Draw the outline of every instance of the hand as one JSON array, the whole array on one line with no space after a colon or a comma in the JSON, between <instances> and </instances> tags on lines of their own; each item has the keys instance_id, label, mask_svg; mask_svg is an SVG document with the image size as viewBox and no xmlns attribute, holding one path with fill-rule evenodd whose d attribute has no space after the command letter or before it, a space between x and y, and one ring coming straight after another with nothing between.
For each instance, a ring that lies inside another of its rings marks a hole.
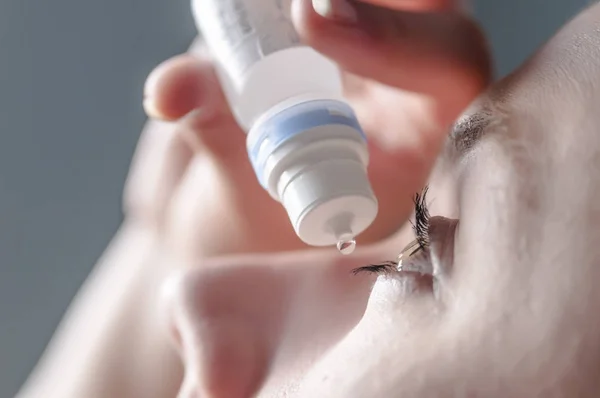
<instances>
[{"instance_id":1,"label":"hand","mask_svg":"<svg viewBox=\"0 0 600 398\"><path fill-rule=\"evenodd\" d=\"M457 116L487 84L490 74L485 42L475 23L455 11L455 3L447 1L425 2L386 2L400 10L429 11L421 13L391 10L356 2L358 23L339 19L333 7L333 19L326 19L314 12L310 0L294 2L294 15L298 30L307 42L339 63L344 71L345 95L356 111L370 141L371 160L368 173L380 204L380 212L375 222L359 239L360 243L376 242L393 234L406 220L411 211L411 197L424 183L432 167L448 127ZM150 116L169 122L152 121L144 135L128 186L128 214L133 217L155 217L166 226L170 240L177 249L191 257L228 253L282 251L305 247L295 235L283 208L260 187L250 166L245 149L245 136L235 123L218 84L209 55L199 42L186 54L166 61L151 74L146 85L145 107Z\"/></svg>"}]
</instances>

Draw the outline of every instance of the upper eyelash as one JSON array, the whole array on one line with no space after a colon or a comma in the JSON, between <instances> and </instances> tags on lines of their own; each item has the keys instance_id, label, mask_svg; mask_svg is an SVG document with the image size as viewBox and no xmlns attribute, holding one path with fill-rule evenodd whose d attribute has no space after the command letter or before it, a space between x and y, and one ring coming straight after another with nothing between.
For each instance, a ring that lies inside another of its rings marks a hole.
<instances>
[{"instance_id":1,"label":"upper eyelash","mask_svg":"<svg viewBox=\"0 0 600 398\"><path fill-rule=\"evenodd\" d=\"M419 195L419 193L415 194L414 200L415 208L415 219L414 223L411 221L412 228L414 232L417 241L419 245L419 249L424 250L429 247L429 238L430 216L426 200L429 187L427 185Z\"/></svg>"},{"instance_id":2,"label":"upper eyelash","mask_svg":"<svg viewBox=\"0 0 600 398\"><path fill-rule=\"evenodd\" d=\"M416 193L413 200L415 207L415 221L411 223L417 242L419 246L411 255L420 250L426 250L429 246L429 237L430 215L426 200L429 187L425 186L421 193ZM365 272L368 273L384 274L385 275L398 269L398 261L387 261L379 264L373 264L357 268L351 272L355 275Z\"/></svg>"}]
</instances>

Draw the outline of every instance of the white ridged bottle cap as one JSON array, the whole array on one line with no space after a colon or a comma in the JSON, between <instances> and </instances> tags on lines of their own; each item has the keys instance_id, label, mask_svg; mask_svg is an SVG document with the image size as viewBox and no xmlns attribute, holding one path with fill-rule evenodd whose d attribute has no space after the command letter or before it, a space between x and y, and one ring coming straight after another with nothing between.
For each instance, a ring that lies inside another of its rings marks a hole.
<instances>
[{"instance_id":1,"label":"white ridged bottle cap","mask_svg":"<svg viewBox=\"0 0 600 398\"><path fill-rule=\"evenodd\" d=\"M261 183L285 208L296 233L302 241L313 246L327 246L356 237L371 225L377 215L378 205L367 176L368 154L365 137L351 108L343 102L331 100L322 100L301 103L281 111L255 125L249 134L248 143L250 158Z\"/></svg>"},{"instance_id":2,"label":"white ridged bottle cap","mask_svg":"<svg viewBox=\"0 0 600 398\"><path fill-rule=\"evenodd\" d=\"M369 227L377 214L377 202L370 187L364 166L356 161L335 159L320 162L308 167L290 179L282 190L280 199L287 212L297 234L306 243L315 246L323 246L334 245L341 240L352 239Z\"/></svg>"}]
</instances>

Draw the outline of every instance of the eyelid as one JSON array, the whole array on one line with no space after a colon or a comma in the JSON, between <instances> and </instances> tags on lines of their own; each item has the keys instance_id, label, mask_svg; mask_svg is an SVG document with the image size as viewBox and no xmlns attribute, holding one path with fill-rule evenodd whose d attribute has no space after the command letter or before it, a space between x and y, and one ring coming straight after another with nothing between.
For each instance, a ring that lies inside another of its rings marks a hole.
<instances>
[{"instance_id":1,"label":"eyelid","mask_svg":"<svg viewBox=\"0 0 600 398\"><path fill-rule=\"evenodd\" d=\"M430 224L429 233L430 241L429 254L435 275L442 273L447 274L453 266L454 256L454 247L455 237L459 224L459 220L438 216L430 218Z\"/></svg>"},{"instance_id":2,"label":"eyelid","mask_svg":"<svg viewBox=\"0 0 600 398\"><path fill-rule=\"evenodd\" d=\"M398 257L397 264L397 270L401 272L415 272L436 276L434 275L447 274L453 265L454 255L454 242L455 232L458 225L458 220L446 218L446 217L437 216L430 219L428 238L429 242L428 246L424 248L415 241L407 246Z\"/></svg>"}]
</instances>

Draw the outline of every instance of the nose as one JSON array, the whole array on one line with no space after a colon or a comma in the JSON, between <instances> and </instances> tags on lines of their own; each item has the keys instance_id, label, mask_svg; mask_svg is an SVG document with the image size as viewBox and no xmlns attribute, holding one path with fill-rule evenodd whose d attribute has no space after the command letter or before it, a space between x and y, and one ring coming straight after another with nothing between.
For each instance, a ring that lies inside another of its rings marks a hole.
<instances>
[{"instance_id":1,"label":"nose","mask_svg":"<svg viewBox=\"0 0 600 398\"><path fill-rule=\"evenodd\" d=\"M241 398L252 396L264 378L280 335L284 317L290 302L290 291L282 274L268 267L256 266L238 267L213 267L181 273L171 279L165 289L167 294L169 325L177 347L185 364L185 376L179 397L186 398L199 396Z\"/></svg>"},{"instance_id":2,"label":"nose","mask_svg":"<svg viewBox=\"0 0 600 398\"><path fill-rule=\"evenodd\" d=\"M351 270L358 263L363 264L365 258L343 259L338 255L328 256L319 253L315 255L301 255L267 256L253 259L229 260L182 273L172 278L165 287L169 327L185 366L185 375L179 397L248 398L263 390L278 390L282 381L280 375L298 369L306 369L357 324L364 312L372 284L372 279L353 276Z\"/></svg>"}]
</instances>

